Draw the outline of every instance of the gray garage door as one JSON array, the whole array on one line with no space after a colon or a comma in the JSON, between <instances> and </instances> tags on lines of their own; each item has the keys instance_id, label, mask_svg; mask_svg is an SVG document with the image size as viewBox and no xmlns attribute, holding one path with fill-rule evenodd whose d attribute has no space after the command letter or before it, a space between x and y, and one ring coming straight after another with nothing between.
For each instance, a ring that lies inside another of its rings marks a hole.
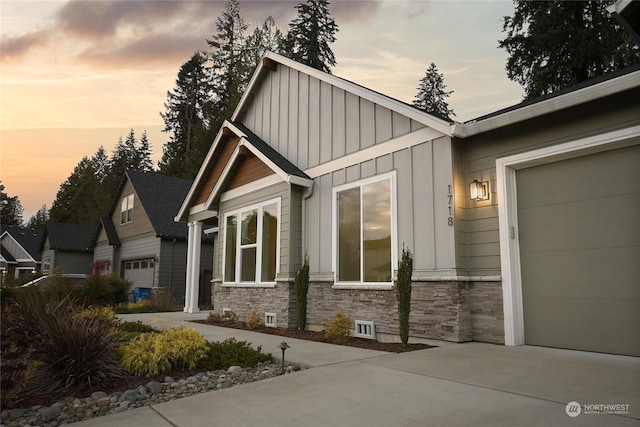
<instances>
[{"instance_id":1,"label":"gray garage door","mask_svg":"<svg viewBox=\"0 0 640 427\"><path fill-rule=\"evenodd\" d=\"M138 260L133 260L124 262L124 278L132 282L133 284L132 288L139 287L149 288L153 287L154 279L154 259L140 259Z\"/></svg>"},{"instance_id":2,"label":"gray garage door","mask_svg":"<svg viewBox=\"0 0 640 427\"><path fill-rule=\"evenodd\" d=\"M518 215L522 276L525 344L640 356L640 145L633 146L528 168L517 171Z\"/></svg>"}]
</instances>

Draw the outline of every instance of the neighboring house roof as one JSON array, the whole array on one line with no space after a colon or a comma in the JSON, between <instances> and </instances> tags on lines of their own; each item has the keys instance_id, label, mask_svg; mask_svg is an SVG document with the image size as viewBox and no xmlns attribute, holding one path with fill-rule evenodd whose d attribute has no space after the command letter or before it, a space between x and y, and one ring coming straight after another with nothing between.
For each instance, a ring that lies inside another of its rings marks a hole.
<instances>
[{"instance_id":1,"label":"neighboring house roof","mask_svg":"<svg viewBox=\"0 0 640 427\"><path fill-rule=\"evenodd\" d=\"M121 242L117 233L117 231L110 216L103 216L100 220L100 224L98 230L99 232L100 225L104 229L108 240L109 245L116 247L121 246Z\"/></svg>"},{"instance_id":2,"label":"neighboring house roof","mask_svg":"<svg viewBox=\"0 0 640 427\"><path fill-rule=\"evenodd\" d=\"M80 224L64 223L48 223L46 227L46 233L45 238L49 239L49 248L57 251L80 252L91 252L93 237L95 234L96 226Z\"/></svg>"},{"instance_id":3,"label":"neighboring house roof","mask_svg":"<svg viewBox=\"0 0 640 427\"><path fill-rule=\"evenodd\" d=\"M167 176L155 173L147 173L128 171L126 173L158 237L163 238L188 238L188 227L183 223L174 222L174 216L188 192L193 182L190 180Z\"/></svg>"},{"instance_id":4,"label":"neighboring house roof","mask_svg":"<svg viewBox=\"0 0 640 427\"><path fill-rule=\"evenodd\" d=\"M41 246L44 239L44 227L34 228L26 228L15 226L4 226L2 229L2 237L9 236L24 250L33 261L37 263L41 261Z\"/></svg>"}]
</instances>

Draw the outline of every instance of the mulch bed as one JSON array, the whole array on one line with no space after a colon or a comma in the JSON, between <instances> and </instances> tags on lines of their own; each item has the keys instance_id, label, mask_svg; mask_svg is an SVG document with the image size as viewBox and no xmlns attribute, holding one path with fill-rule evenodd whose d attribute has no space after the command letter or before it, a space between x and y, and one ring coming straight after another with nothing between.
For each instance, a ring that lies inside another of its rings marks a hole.
<instances>
[{"instance_id":1,"label":"mulch bed","mask_svg":"<svg viewBox=\"0 0 640 427\"><path fill-rule=\"evenodd\" d=\"M434 347L430 345L422 343L409 343L405 346L400 343L385 343L374 340L354 337L348 337L347 341L343 343L335 343L327 339L322 331L313 331L281 328L261 327L254 329L250 329L242 322L238 322L207 320L193 320L192 322L236 329L282 336L288 338L293 338L313 341L354 347L366 349L397 353L426 349Z\"/></svg>"}]
</instances>

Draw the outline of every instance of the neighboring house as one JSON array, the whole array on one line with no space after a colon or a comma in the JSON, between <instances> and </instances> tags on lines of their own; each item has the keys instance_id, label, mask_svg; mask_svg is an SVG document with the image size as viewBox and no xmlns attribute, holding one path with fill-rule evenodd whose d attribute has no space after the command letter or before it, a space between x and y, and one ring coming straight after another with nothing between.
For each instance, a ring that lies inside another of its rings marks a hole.
<instances>
[{"instance_id":1,"label":"neighboring house","mask_svg":"<svg viewBox=\"0 0 640 427\"><path fill-rule=\"evenodd\" d=\"M44 228L26 228L15 226L2 226L0 233L0 267L2 284L4 284L8 276L17 279L28 274L35 273L41 270L41 245L43 238Z\"/></svg>"},{"instance_id":2,"label":"neighboring house","mask_svg":"<svg viewBox=\"0 0 640 427\"><path fill-rule=\"evenodd\" d=\"M107 216L102 217L95 238L93 257L95 272L105 274L113 273L132 282L134 287L152 288L154 292L167 294L176 303L184 303L186 270L187 236L187 225L173 222L173 218L193 181L158 174L127 171L122 179L117 195ZM199 237L202 247L202 257L199 268L202 303L208 305L210 298L210 285L212 266L213 238L200 233Z\"/></svg>"},{"instance_id":3,"label":"neighboring house","mask_svg":"<svg viewBox=\"0 0 640 427\"><path fill-rule=\"evenodd\" d=\"M510 345L528 344L640 356L640 167L640 72L636 67L464 123L449 123L371 90L272 53L265 54L234 114L223 124L175 219L189 222L190 235L199 236L202 229L220 223L214 257L212 301L215 311L232 310L242 319L255 309L268 323L282 327L296 327L294 277L306 253L311 268L306 321L311 329L319 329L339 311L351 317L355 335L397 340L398 330L397 304L392 285L403 246L412 251L414 262L410 336L460 342L475 340ZM189 245L186 312L198 312L200 244L197 238Z\"/></svg>"},{"instance_id":4,"label":"neighboring house","mask_svg":"<svg viewBox=\"0 0 640 427\"><path fill-rule=\"evenodd\" d=\"M78 224L58 223L52 223L50 222L46 225L44 237L41 248L42 266L42 273L47 274L51 274L55 272L65 273L88 274L92 273L91 266L93 259L93 250L92 245L96 230L96 226Z\"/></svg>"}]
</instances>

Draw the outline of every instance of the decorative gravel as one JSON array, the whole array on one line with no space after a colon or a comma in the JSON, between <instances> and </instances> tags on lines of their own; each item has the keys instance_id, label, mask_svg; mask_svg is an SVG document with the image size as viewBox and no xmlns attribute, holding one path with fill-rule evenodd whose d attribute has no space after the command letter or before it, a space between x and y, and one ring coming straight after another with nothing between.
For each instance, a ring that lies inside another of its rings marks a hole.
<instances>
[{"instance_id":1,"label":"decorative gravel","mask_svg":"<svg viewBox=\"0 0 640 427\"><path fill-rule=\"evenodd\" d=\"M237 385L274 377L282 373L282 366L276 363L264 362L253 368L242 368L238 366L232 366L225 370L201 372L183 379L176 379L166 376L163 382L151 381L134 389L109 394L99 391L95 392L89 397L83 398L69 397L50 406L37 405L27 409L19 409L3 410L0 414L0 427L55 427L97 417L194 395L201 393L224 389ZM300 369L290 365L285 368L285 373L290 373Z\"/></svg>"}]
</instances>

